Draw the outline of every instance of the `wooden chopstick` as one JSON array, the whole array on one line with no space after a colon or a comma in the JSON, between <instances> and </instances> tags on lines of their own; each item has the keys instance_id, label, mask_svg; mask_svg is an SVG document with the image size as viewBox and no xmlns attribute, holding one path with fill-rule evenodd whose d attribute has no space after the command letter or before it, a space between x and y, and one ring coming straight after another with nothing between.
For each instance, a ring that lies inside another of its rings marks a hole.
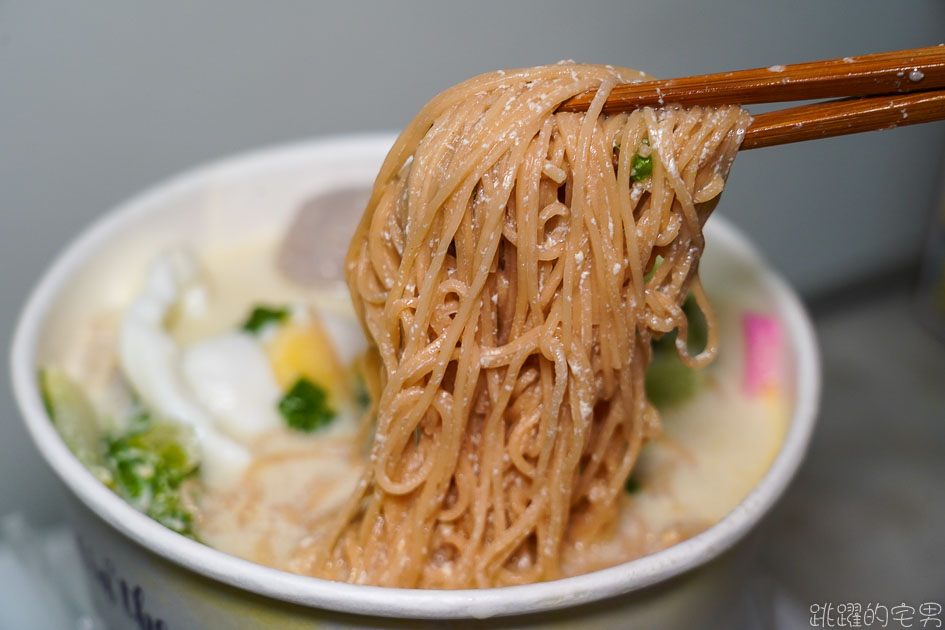
<instances>
[{"instance_id":1,"label":"wooden chopstick","mask_svg":"<svg viewBox=\"0 0 945 630\"><path fill-rule=\"evenodd\" d=\"M941 120L945 120L945 90L929 90L907 94L896 94L835 100L759 114L754 116L741 145L742 150L772 146L796 142Z\"/></svg>"},{"instance_id":2,"label":"wooden chopstick","mask_svg":"<svg viewBox=\"0 0 945 630\"><path fill-rule=\"evenodd\" d=\"M941 120L945 118L945 44L930 47L789 65L614 86L603 107L605 113L633 110L640 107L678 104L685 106L735 104L740 105L844 97L840 99L755 115L740 149L749 149ZM585 111L595 95L590 91L563 102L558 111Z\"/></svg>"},{"instance_id":3,"label":"wooden chopstick","mask_svg":"<svg viewBox=\"0 0 945 630\"><path fill-rule=\"evenodd\" d=\"M620 85L615 86L604 105L603 112L608 113L631 110L639 107L678 104L689 106L702 105L749 104L911 92L945 87L945 45L788 65ZM573 97L561 104L559 111L585 111L594 97L593 91Z\"/></svg>"}]
</instances>

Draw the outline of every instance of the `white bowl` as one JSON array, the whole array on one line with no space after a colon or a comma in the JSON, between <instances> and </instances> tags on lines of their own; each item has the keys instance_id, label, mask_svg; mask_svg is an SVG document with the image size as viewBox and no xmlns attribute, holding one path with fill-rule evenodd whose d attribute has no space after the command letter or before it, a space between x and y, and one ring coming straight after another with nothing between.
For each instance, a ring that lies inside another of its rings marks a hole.
<instances>
[{"instance_id":1,"label":"white bowl","mask_svg":"<svg viewBox=\"0 0 945 630\"><path fill-rule=\"evenodd\" d=\"M398 623L391 618L423 620L489 619L494 627L565 625L599 627L637 623L662 627L691 627L695 620L710 620L728 605L751 569L734 554L723 554L747 534L783 492L801 462L815 422L820 386L820 365L813 328L795 293L766 265L744 236L718 215L705 228L708 245L701 267L706 280L733 271L757 288L782 323L789 357L790 423L780 451L761 481L731 513L706 531L662 551L608 569L546 583L482 590L434 591L359 586L294 575L237 558L178 535L133 509L99 482L71 454L46 416L37 386L37 367L54 358L74 332L74 322L98 310L126 302L148 259L163 246L181 242L209 246L264 230L285 228L298 204L313 194L353 184L370 185L393 139L390 134L332 138L265 150L200 167L151 190L108 213L74 240L44 274L21 314L12 347L11 364L14 390L25 424L43 456L68 489L69 511L89 573L93 597L111 627L139 627L149 619L154 627L177 628L207 627L246 628L267 624L301 628L318 621L320 627L387 627Z\"/></svg>"}]
</instances>

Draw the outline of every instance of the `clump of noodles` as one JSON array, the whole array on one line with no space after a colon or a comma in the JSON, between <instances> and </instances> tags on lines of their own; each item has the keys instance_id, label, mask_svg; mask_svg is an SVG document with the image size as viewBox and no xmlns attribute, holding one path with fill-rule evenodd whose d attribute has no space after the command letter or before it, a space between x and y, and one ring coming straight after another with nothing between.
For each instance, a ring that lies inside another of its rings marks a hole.
<instances>
[{"instance_id":1,"label":"clump of noodles","mask_svg":"<svg viewBox=\"0 0 945 630\"><path fill-rule=\"evenodd\" d=\"M600 115L603 101L614 84L647 78L635 71L570 63L482 75L449 89L430 102L400 136L384 163L346 261L347 279L358 314L377 350L376 427L368 471L344 514L296 555L296 571L364 584L434 588L489 587L558 578L562 549L592 542L614 524L618 496L644 442L658 431L659 419L643 392L651 339L678 328L677 350L687 365L702 366L714 357L717 343L713 314L696 275L703 244L702 224L713 207L750 118L740 107L641 109L628 114ZM686 348L687 320L680 305L691 291L711 325L707 348L693 357ZM587 114L554 112L566 98L596 88L597 95ZM648 158L652 173L641 172Z\"/></svg>"}]
</instances>

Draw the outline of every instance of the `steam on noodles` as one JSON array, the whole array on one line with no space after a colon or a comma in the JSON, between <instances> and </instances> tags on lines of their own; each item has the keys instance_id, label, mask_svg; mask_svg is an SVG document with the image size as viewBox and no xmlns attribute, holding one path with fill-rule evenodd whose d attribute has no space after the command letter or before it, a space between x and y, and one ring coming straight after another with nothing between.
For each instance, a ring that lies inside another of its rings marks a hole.
<instances>
[{"instance_id":1,"label":"steam on noodles","mask_svg":"<svg viewBox=\"0 0 945 630\"><path fill-rule=\"evenodd\" d=\"M643 444L659 432L659 417L643 392L652 339L678 328L677 352L689 366L704 366L716 354L715 320L696 273L703 246L702 226L718 198L750 116L739 107L641 109L627 114L600 115L602 104L613 84L646 78L636 71L569 63L479 76L443 92L426 106L401 135L385 161L346 260L347 279L358 315L375 348L376 369L369 374L377 423L368 467L347 507L294 555L292 570L356 583L429 588L485 587L554 579L560 575L563 549L578 548L606 534L616 521L618 496ZM686 347L687 320L681 306L691 292L710 324L707 347L692 357ZM562 101L590 89L598 92L587 114L554 112Z\"/></svg>"}]
</instances>

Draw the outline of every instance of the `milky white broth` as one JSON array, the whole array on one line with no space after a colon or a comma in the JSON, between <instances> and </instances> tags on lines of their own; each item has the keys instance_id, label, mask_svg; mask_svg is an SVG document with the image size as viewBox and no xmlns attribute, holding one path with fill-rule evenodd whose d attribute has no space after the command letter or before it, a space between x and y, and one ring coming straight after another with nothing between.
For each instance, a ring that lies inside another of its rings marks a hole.
<instances>
[{"instance_id":1,"label":"milky white broth","mask_svg":"<svg viewBox=\"0 0 945 630\"><path fill-rule=\"evenodd\" d=\"M721 348L718 359L706 370L700 390L688 401L661 411L663 433L645 446L633 473L640 490L622 495L618 522L608 540L563 551L563 574L577 574L627 561L674 544L707 528L729 513L761 479L780 447L789 418L784 395L750 397L742 391L744 355L740 315L747 309L764 313L765 309L752 295L750 283L729 283L715 291L710 277L704 280L719 316ZM185 494L194 517L194 531L200 540L223 551L270 566L291 570L291 554L351 496L363 469L368 437L350 412L314 434L305 434L283 427L266 432L251 443L251 463L241 478L225 488L205 486L198 478L188 482ZM197 254L207 290L199 309L179 304L168 321L168 331L182 348L211 336L237 329L253 306L260 304L309 304L333 321L348 320L352 326L334 326L336 350L344 356L364 341L351 339L352 330L359 331L346 289L341 283L315 290L298 285L286 278L275 262L280 240L274 236ZM98 332L86 336L100 344L110 336L101 331L118 325L114 313L101 315L87 326ZM104 379L82 379L82 370L73 370L95 401L106 401ZM78 354L92 357L98 353L80 347ZM72 357L73 366L84 359Z\"/></svg>"}]
</instances>

